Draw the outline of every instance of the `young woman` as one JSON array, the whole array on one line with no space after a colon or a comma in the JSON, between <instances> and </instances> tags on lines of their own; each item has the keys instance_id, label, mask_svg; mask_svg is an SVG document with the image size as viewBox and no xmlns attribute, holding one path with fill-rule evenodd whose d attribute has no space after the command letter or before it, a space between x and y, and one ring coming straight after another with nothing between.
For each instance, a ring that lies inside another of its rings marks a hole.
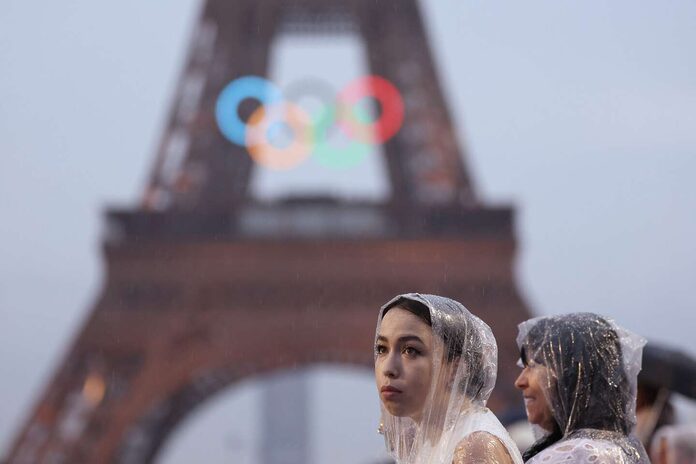
<instances>
[{"instance_id":1,"label":"young woman","mask_svg":"<svg viewBox=\"0 0 696 464\"><path fill-rule=\"evenodd\" d=\"M523 369L514 385L522 391L529 422L534 425L539 439L523 455L527 464L582 463L592 464L637 463L649 463L646 452L637 438L631 434L635 423L636 385L642 350L645 340L620 328L598 315L589 312L532 319L520 324L517 341L520 348Z\"/></svg>"},{"instance_id":2,"label":"young woman","mask_svg":"<svg viewBox=\"0 0 696 464\"><path fill-rule=\"evenodd\" d=\"M497 370L497 346L490 328L458 302L443 297L412 293L397 296L381 308L378 320L375 345L375 374L382 407L382 423L380 427L390 453L399 464L446 464L481 463L522 464L520 453L506 431L494 415L485 406L495 382Z\"/></svg>"}]
</instances>

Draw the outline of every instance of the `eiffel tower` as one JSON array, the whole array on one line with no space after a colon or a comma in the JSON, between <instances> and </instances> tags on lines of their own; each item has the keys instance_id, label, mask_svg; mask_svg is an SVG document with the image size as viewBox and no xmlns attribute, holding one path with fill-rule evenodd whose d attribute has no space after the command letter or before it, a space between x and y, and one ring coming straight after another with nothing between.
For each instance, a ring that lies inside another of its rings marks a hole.
<instances>
[{"instance_id":1,"label":"eiffel tower","mask_svg":"<svg viewBox=\"0 0 696 464\"><path fill-rule=\"evenodd\" d=\"M327 363L370 367L377 308L395 294L411 291L443 294L461 301L493 327L500 349L499 381L489 406L499 413L519 408L519 397L513 390L516 324L530 314L515 285L513 266L516 250L512 207L486 206L477 196L454 132L416 0L207 0L202 9L163 137L141 205L133 209L111 209L106 213L107 233L103 246L107 274L97 302L16 438L6 462L13 463L151 463L174 428L203 401L238 381L278 370ZM390 187L390 198L379 202L321 201L309 198L261 204L248 192L254 163L245 147L230 143L216 121L216 102L229 82L241 76L267 76L271 44L281 34L335 34L349 30L365 43L369 73L387 79L402 93L404 109L401 129L382 145Z\"/></svg>"}]
</instances>

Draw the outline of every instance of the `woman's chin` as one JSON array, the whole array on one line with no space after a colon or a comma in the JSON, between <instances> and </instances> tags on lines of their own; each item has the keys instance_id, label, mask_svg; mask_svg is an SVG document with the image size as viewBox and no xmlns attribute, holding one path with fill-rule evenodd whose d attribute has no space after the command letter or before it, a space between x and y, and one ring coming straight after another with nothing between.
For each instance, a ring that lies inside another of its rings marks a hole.
<instances>
[{"instance_id":1,"label":"woman's chin","mask_svg":"<svg viewBox=\"0 0 696 464\"><path fill-rule=\"evenodd\" d=\"M395 417L411 417L413 416L412 412L407 410L403 405L391 403L383 403L385 408L389 414Z\"/></svg>"},{"instance_id":2,"label":"woman's chin","mask_svg":"<svg viewBox=\"0 0 696 464\"><path fill-rule=\"evenodd\" d=\"M533 425L537 426L544 430L544 431L549 433L553 432L554 426L553 428L553 423L543 419L529 418L528 416L528 422Z\"/></svg>"},{"instance_id":3,"label":"woman's chin","mask_svg":"<svg viewBox=\"0 0 696 464\"><path fill-rule=\"evenodd\" d=\"M394 405L385 405L385 409L388 411L390 415L397 417L402 417L406 416L406 415L401 407Z\"/></svg>"}]
</instances>

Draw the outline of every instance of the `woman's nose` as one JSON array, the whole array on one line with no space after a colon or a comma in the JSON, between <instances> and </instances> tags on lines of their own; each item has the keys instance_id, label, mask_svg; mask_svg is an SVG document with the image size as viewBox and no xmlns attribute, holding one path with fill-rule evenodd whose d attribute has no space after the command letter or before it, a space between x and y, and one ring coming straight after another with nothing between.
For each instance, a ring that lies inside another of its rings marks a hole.
<instances>
[{"instance_id":1,"label":"woman's nose","mask_svg":"<svg viewBox=\"0 0 696 464\"><path fill-rule=\"evenodd\" d=\"M515 387L521 390L527 387L528 383L526 373L527 368L524 368L517 378L514 383Z\"/></svg>"},{"instance_id":2,"label":"woman's nose","mask_svg":"<svg viewBox=\"0 0 696 464\"><path fill-rule=\"evenodd\" d=\"M398 356L394 356L390 353L384 361L383 368L383 373L386 377L393 378L397 377L399 373Z\"/></svg>"}]
</instances>

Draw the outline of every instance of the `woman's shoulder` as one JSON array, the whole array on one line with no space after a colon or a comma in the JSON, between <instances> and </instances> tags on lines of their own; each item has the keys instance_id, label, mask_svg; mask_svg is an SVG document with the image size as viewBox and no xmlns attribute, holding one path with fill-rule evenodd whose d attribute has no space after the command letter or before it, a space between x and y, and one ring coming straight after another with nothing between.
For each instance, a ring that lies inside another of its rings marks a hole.
<instances>
[{"instance_id":1,"label":"woman's shoulder","mask_svg":"<svg viewBox=\"0 0 696 464\"><path fill-rule=\"evenodd\" d=\"M527 464L554 464L558 463L575 464L617 464L625 462L623 450L616 444L606 440L587 438L573 438L560 441L545 449L528 461Z\"/></svg>"},{"instance_id":2,"label":"woman's shoulder","mask_svg":"<svg viewBox=\"0 0 696 464\"><path fill-rule=\"evenodd\" d=\"M515 462L510 455L506 447L498 437L487 431L476 431L471 433L459 441L455 449L453 460L453 464L466 463L482 463L511 464Z\"/></svg>"}]
</instances>

